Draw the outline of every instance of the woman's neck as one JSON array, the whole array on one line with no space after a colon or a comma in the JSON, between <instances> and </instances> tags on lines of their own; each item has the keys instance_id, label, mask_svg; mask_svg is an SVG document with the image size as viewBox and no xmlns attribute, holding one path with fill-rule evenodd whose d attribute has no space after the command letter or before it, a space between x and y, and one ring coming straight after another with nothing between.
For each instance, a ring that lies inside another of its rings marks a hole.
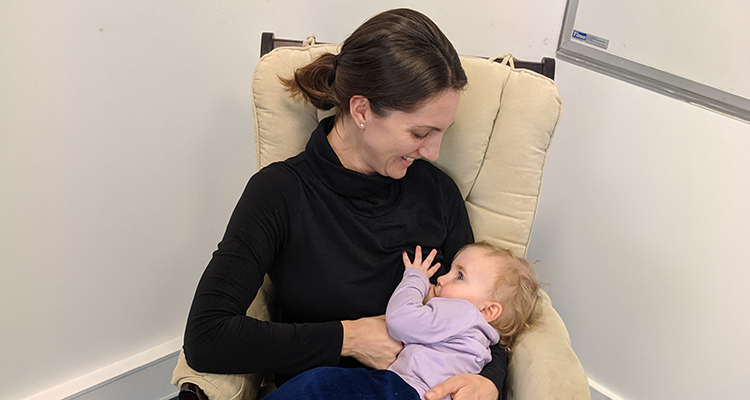
<instances>
[{"instance_id":1,"label":"woman's neck","mask_svg":"<svg viewBox=\"0 0 750 400\"><path fill-rule=\"evenodd\" d=\"M327 137L328 141L344 168L369 175L376 173L365 167L360 152L361 147L360 140L361 133L351 121L346 121L342 119L336 122L332 130Z\"/></svg>"}]
</instances>

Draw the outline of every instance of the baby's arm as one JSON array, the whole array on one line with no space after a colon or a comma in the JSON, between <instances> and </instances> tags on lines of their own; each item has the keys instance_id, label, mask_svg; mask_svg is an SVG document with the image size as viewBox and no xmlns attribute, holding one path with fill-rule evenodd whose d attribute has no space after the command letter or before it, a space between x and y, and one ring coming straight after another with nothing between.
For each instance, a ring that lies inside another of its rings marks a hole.
<instances>
[{"instance_id":1,"label":"baby's arm","mask_svg":"<svg viewBox=\"0 0 750 400\"><path fill-rule=\"evenodd\" d=\"M407 269L401 282L392 295L387 306L386 313L386 321L389 333L394 339L402 341L406 343L422 342L422 338L416 335L422 332L425 326L421 319L429 320L430 311L427 307L422 305L422 301L429 286L429 284L424 274L416 269Z\"/></svg>"},{"instance_id":2,"label":"baby's arm","mask_svg":"<svg viewBox=\"0 0 750 400\"><path fill-rule=\"evenodd\" d=\"M414 263L408 261L408 256L404 256L404 261L406 268L403 279L394 292L388 304L386 312L386 321L390 334L394 339L409 343L435 343L461 332L476 323L477 313L467 312L467 308L475 307L467 302L450 299L436 299L423 305L423 300L430 287L428 277L434 273L440 265L430 266L436 252L431 252L423 262L421 258L421 250L418 245Z\"/></svg>"}]
</instances>

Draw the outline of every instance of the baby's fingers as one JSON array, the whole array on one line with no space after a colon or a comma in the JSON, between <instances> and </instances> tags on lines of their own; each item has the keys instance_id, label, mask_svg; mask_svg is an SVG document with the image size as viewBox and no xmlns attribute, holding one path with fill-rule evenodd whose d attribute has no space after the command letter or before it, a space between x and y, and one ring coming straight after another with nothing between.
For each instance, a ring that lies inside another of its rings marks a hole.
<instances>
[{"instance_id":1,"label":"baby's fingers","mask_svg":"<svg viewBox=\"0 0 750 400\"><path fill-rule=\"evenodd\" d=\"M432 249L432 250L428 255L422 264L427 266L429 267L432 263L434 259L437 254L437 249Z\"/></svg>"},{"instance_id":2,"label":"baby's fingers","mask_svg":"<svg viewBox=\"0 0 750 400\"><path fill-rule=\"evenodd\" d=\"M406 251L405 250L402 254L402 257L405 268L409 268L412 267L412 264Z\"/></svg>"},{"instance_id":3,"label":"baby's fingers","mask_svg":"<svg viewBox=\"0 0 750 400\"><path fill-rule=\"evenodd\" d=\"M422 253L421 246L419 245L417 245L415 249L415 258L413 264L416 265L422 265Z\"/></svg>"},{"instance_id":4,"label":"baby's fingers","mask_svg":"<svg viewBox=\"0 0 750 400\"><path fill-rule=\"evenodd\" d=\"M428 279L432 277L438 270L440 268L441 264L438 262L427 270L426 274L425 274Z\"/></svg>"}]
</instances>

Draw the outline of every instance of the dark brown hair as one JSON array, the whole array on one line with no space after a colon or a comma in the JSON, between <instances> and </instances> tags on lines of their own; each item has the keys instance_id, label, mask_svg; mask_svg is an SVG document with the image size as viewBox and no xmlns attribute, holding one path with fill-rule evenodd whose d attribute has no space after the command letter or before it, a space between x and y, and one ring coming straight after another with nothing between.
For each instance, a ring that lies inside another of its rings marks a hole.
<instances>
[{"instance_id":1,"label":"dark brown hair","mask_svg":"<svg viewBox=\"0 0 750 400\"><path fill-rule=\"evenodd\" d=\"M281 79L285 86L295 95L300 95L318 109L325 110L337 107L336 120L349 113L349 99L357 94L368 98L373 113L383 116L390 111L412 112L424 101L446 89L462 90L467 80L458 55L453 46L432 20L415 10L401 8L383 12L366 21L345 40L338 55L324 54L309 64L297 70L292 79Z\"/></svg>"}]
</instances>

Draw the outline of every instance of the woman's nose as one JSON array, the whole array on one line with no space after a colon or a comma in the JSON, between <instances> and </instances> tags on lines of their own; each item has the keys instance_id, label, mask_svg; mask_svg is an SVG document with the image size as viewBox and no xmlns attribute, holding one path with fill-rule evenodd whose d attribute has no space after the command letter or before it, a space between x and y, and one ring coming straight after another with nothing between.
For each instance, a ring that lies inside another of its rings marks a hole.
<instances>
[{"instance_id":1,"label":"woman's nose","mask_svg":"<svg viewBox=\"0 0 750 400\"><path fill-rule=\"evenodd\" d=\"M433 162L437 160L439 156L441 142L443 133L437 133L430 135L427 142L424 146L420 147L419 152L422 157L428 160Z\"/></svg>"}]
</instances>

